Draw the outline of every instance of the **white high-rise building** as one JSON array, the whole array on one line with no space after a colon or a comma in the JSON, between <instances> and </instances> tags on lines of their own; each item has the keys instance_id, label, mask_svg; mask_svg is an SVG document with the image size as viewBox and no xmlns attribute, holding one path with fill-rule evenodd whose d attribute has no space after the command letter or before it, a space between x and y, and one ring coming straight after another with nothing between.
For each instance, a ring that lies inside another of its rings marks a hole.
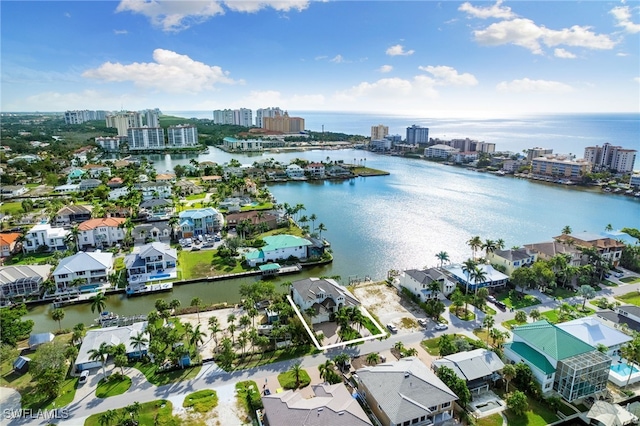
<instances>
[{"instance_id":1,"label":"white high-rise building","mask_svg":"<svg viewBox=\"0 0 640 426\"><path fill-rule=\"evenodd\" d=\"M192 125L177 125L175 126L171 126L167 129L168 143L167 148L173 148L192 147L198 145L198 134L197 127Z\"/></svg>"},{"instance_id":2,"label":"white high-rise building","mask_svg":"<svg viewBox=\"0 0 640 426\"><path fill-rule=\"evenodd\" d=\"M129 150L146 150L163 149L165 148L164 135L164 129L160 128L136 127L128 129L128 138Z\"/></svg>"},{"instance_id":3,"label":"white high-rise building","mask_svg":"<svg viewBox=\"0 0 640 426\"><path fill-rule=\"evenodd\" d=\"M371 126L371 140L380 140L385 138L389 133L389 127L381 124L380 124L376 126Z\"/></svg>"},{"instance_id":4,"label":"white high-rise building","mask_svg":"<svg viewBox=\"0 0 640 426\"><path fill-rule=\"evenodd\" d=\"M143 126L143 119L142 115L138 112L130 111L123 111L113 114L107 114L106 118L106 126L108 127L117 128L118 132L118 136L127 136L129 128L138 128Z\"/></svg>"},{"instance_id":5,"label":"white high-rise building","mask_svg":"<svg viewBox=\"0 0 640 426\"><path fill-rule=\"evenodd\" d=\"M120 151L120 146L124 137L120 137L116 136L117 137L95 137L95 141L104 151L111 152Z\"/></svg>"},{"instance_id":6,"label":"white high-rise building","mask_svg":"<svg viewBox=\"0 0 640 426\"><path fill-rule=\"evenodd\" d=\"M256 118L255 123L257 127L264 128L264 118L272 118L278 116L283 116L285 112L278 107L270 107L268 108L256 109Z\"/></svg>"},{"instance_id":7,"label":"white high-rise building","mask_svg":"<svg viewBox=\"0 0 640 426\"><path fill-rule=\"evenodd\" d=\"M143 110L144 118L144 125L151 128L160 127L159 120L159 109L155 108L157 109L148 109L144 111Z\"/></svg>"},{"instance_id":8,"label":"white high-rise building","mask_svg":"<svg viewBox=\"0 0 640 426\"><path fill-rule=\"evenodd\" d=\"M96 111L90 110L76 110L72 111L66 111L64 115L65 124L81 124L87 121L98 120L105 119L106 112L101 110Z\"/></svg>"},{"instance_id":9,"label":"white high-rise building","mask_svg":"<svg viewBox=\"0 0 640 426\"><path fill-rule=\"evenodd\" d=\"M584 155L584 159L593 165L594 170L602 170L611 169L621 173L628 173L633 171L633 168L636 157L636 150L630 149L626 149L620 146L614 146L609 143L606 143L601 147L597 145L585 148Z\"/></svg>"},{"instance_id":10,"label":"white high-rise building","mask_svg":"<svg viewBox=\"0 0 640 426\"><path fill-rule=\"evenodd\" d=\"M241 109L234 110L234 124L247 127L251 127L253 124L253 115L251 109L243 108L239 108Z\"/></svg>"},{"instance_id":11,"label":"white high-rise building","mask_svg":"<svg viewBox=\"0 0 640 426\"><path fill-rule=\"evenodd\" d=\"M234 124L234 114L233 110L229 109L222 110L213 110L213 120L215 124L223 124L221 125L230 124Z\"/></svg>"}]
</instances>

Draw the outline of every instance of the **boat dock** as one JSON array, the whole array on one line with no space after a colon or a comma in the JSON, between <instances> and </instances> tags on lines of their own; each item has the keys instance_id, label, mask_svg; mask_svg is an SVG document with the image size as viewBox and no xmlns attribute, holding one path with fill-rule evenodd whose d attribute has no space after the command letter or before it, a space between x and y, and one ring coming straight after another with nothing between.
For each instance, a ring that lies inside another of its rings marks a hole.
<instances>
[{"instance_id":1,"label":"boat dock","mask_svg":"<svg viewBox=\"0 0 640 426\"><path fill-rule=\"evenodd\" d=\"M66 306L71 305L89 302L97 293L81 293L73 296L69 295L64 297L60 296L53 301L54 308L58 308Z\"/></svg>"},{"instance_id":2,"label":"boat dock","mask_svg":"<svg viewBox=\"0 0 640 426\"><path fill-rule=\"evenodd\" d=\"M173 283L168 283L146 284L143 285L131 286L127 286L126 293L128 297L148 294L152 293L170 291L173 289Z\"/></svg>"}]
</instances>

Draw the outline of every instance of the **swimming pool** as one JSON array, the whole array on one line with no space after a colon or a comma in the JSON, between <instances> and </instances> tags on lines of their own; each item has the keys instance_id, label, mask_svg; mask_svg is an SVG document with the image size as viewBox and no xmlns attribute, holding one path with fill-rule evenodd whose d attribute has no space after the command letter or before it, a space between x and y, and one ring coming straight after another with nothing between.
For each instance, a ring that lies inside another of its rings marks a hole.
<instances>
[{"instance_id":1,"label":"swimming pool","mask_svg":"<svg viewBox=\"0 0 640 426\"><path fill-rule=\"evenodd\" d=\"M624 363L620 362L616 363L615 362L611 365L610 369L620 375L625 376L629 376L630 374L637 373L640 371L636 368L630 365L625 362Z\"/></svg>"},{"instance_id":2,"label":"swimming pool","mask_svg":"<svg viewBox=\"0 0 640 426\"><path fill-rule=\"evenodd\" d=\"M150 280L155 279L169 278L172 275L168 274L159 274L155 275L150 275L149 278Z\"/></svg>"}]
</instances>

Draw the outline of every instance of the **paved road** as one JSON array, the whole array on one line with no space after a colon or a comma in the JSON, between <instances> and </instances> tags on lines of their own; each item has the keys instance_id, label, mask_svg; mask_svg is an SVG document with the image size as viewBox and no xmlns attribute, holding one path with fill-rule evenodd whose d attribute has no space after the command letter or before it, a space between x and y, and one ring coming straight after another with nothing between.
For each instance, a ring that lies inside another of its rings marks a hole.
<instances>
[{"instance_id":1,"label":"paved road","mask_svg":"<svg viewBox=\"0 0 640 426\"><path fill-rule=\"evenodd\" d=\"M275 363L255 368L227 373L222 370L214 363L206 363L196 378L191 380L158 387L147 382L141 374L135 374L132 387L124 394L104 399L96 398L92 391L101 373L97 373L93 379L93 385L86 389L78 391L74 400L68 407L69 418L59 424L66 426L83 425L86 417L92 414L123 407L137 401L142 403L159 399L170 399L176 406L180 406L186 395L204 388L218 388L230 386L237 382L250 379L260 383L264 378L273 376L290 369L292 365L300 361L304 368L311 369L343 352L348 353L353 357L369 353L389 350L396 342L401 341L407 346L414 345L425 339L436 337L445 333L458 333L473 336L473 330L481 326L484 314L476 309L476 321L462 321L454 317L449 317L449 328L444 331L434 331L432 324L420 331L402 331L386 339L370 341L356 347L336 348L322 353ZM582 304L583 298L577 297L557 301L539 291L531 290L526 292L535 295L542 303L525 309L527 313L534 308L543 311L554 309L562 303ZM604 297L612 298L617 295L624 294L634 290L640 291L640 284L625 284L613 278L609 279L621 285L617 287L604 287L602 291L597 293L597 298ZM515 312L497 310L495 325L500 328L500 323L514 318ZM30 419L15 419L7 424L13 425L34 424L48 424L45 420L41 421ZM636 274L625 274L625 276L633 275L640 276ZM448 317L448 310L444 315Z\"/></svg>"}]
</instances>

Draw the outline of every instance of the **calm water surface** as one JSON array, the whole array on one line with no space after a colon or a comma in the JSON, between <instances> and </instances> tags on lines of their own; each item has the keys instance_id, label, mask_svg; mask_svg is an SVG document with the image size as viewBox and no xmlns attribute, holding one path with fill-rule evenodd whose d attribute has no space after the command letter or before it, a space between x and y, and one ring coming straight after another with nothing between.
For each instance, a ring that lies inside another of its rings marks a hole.
<instances>
[{"instance_id":1,"label":"calm water surface","mask_svg":"<svg viewBox=\"0 0 640 426\"><path fill-rule=\"evenodd\" d=\"M331 242L335 258L332 265L279 279L279 282L299 279L307 276L340 275L344 284L351 278L369 276L375 279L385 278L388 269L402 269L437 265L436 253L446 251L453 262L462 262L472 255L466 241L476 234L483 239L503 239L508 247L550 240L567 224L575 231L602 232L608 223L617 229L624 227L640 228L640 200L627 197L489 174L418 160L377 155L357 150L314 151L247 156L231 155L213 148L210 153L199 158L223 163L234 157L246 165L258 159L272 157L284 163L298 157L313 161L341 160L351 163L365 163L369 167L389 171L390 175L341 181L309 182L294 182L271 185L270 189L279 203L304 204L307 217L314 213L318 218L315 224L323 223L327 229L322 235ZM226 301L233 304L239 300L238 287L241 282L254 280L248 279L178 286L170 293L127 299L119 295L109 297L108 309L122 315L150 312L157 298L168 300L177 298L186 306L196 295L208 303ZM66 314L62 327L70 327L79 322L90 323L96 315L91 314L88 304L65 308ZM49 317L51 306L39 306L31 310L29 317L36 321L35 331L46 331L58 327ZM157 156L152 158L159 171L172 170L175 165L189 163L189 156Z\"/></svg>"}]
</instances>

